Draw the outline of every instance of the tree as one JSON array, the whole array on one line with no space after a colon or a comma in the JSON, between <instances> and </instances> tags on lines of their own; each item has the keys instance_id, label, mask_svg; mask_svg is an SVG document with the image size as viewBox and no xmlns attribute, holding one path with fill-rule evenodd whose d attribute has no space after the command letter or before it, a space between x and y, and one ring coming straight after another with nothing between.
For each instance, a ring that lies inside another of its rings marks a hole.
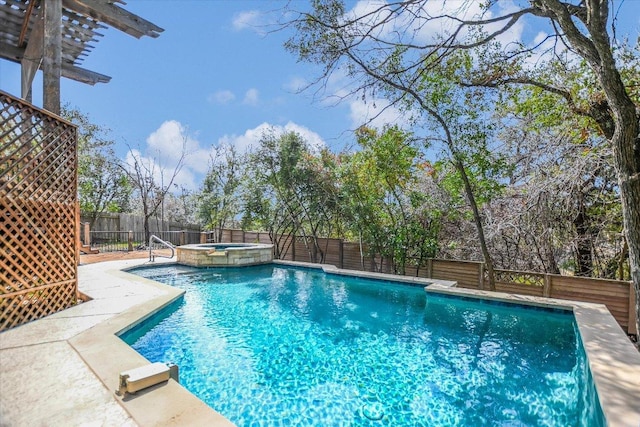
<instances>
[{"instance_id":1,"label":"tree","mask_svg":"<svg viewBox=\"0 0 640 427\"><path fill-rule=\"evenodd\" d=\"M210 160L209 170L205 178L198 202L198 218L204 223L205 227L215 232L214 237L216 242L221 242L223 230L241 211L239 192L243 177L244 156L239 155L234 146L219 146Z\"/></svg>"},{"instance_id":2,"label":"tree","mask_svg":"<svg viewBox=\"0 0 640 427\"><path fill-rule=\"evenodd\" d=\"M320 64L324 67L322 77L329 77L335 70L344 69L352 78L360 79L359 90L393 88L396 95L389 100L397 105L410 97L418 103L422 99L415 86L442 60L459 51L471 51L477 48L491 50L492 55L476 56L479 60L478 73L467 83L478 86L497 87L514 84L533 86L554 94L568 106L575 115L589 117L608 141L612 150L620 192L625 232L629 248L631 276L636 290L636 327L640 329L640 197L640 119L636 104L619 71L609 30L610 14L608 0L587 0L571 2L556 0L532 0L517 10L504 12L498 2L467 2L457 5L456 12L434 11L426 0L374 3L362 13L347 13L341 0L314 0L312 4L312 12L301 12L292 23L298 33L285 45L303 60ZM536 80L535 69L526 66L524 60L530 57L533 49L518 43L495 48L496 40L523 19L536 19L551 30L549 38L558 57L565 48L573 54L564 56L569 60L577 56L586 62L594 76L595 89L601 96L587 96ZM437 37L429 37L427 32L435 28L442 29Z\"/></svg>"},{"instance_id":3,"label":"tree","mask_svg":"<svg viewBox=\"0 0 640 427\"><path fill-rule=\"evenodd\" d=\"M621 241L622 232L621 209L610 146L604 137L594 130L589 120L574 115L551 94L535 89L515 88L500 104L496 122L502 123L501 138L513 167L510 177L510 192L495 207L501 210L494 213L494 242L508 251L501 256L503 260L538 261L527 265L511 265L502 268L543 270L555 274L560 274L560 264L565 269L572 269L576 275L615 278L617 272L611 271L611 263L620 260L615 248ZM566 88L577 91L588 90L588 82L582 81L580 70L559 69L553 63L547 72L556 80L562 79ZM539 79L545 73L539 70ZM500 248L496 248L495 253L500 253Z\"/></svg>"},{"instance_id":4,"label":"tree","mask_svg":"<svg viewBox=\"0 0 640 427\"><path fill-rule=\"evenodd\" d=\"M178 186L174 184L174 192L169 192L166 194L163 208L164 212L164 217L166 220L176 222L182 224L199 224L197 217L199 194L182 186Z\"/></svg>"},{"instance_id":5,"label":"tree","mask_svg":"<svg viewBox=\"0 0 640 427\"><path fill-rule=\"evenodd\" d=\"M89 118L78 110L64 106L62 110L62 116L78 126L78 194L81 211L90 216L90 227L94 226L97 219L102 212L121 212L127 210L131 193L131 186L126 175L119 166L120 162L113 149L114 141L107 138L108 130L90 122Z\"/></svg>"},{"instance_id":6,"label":"tree","mask_svg":"<svg viewBox=\"0 0 640 427\"><path fill-rule=\"evenodd\" d=\"M377 267L378 271L383 271L383 260L390 260L392 270L398 274L405 274L407 265L412 264L419 268L423 259L435 256L440 212L430 202L430 197L419 191L424 172L419 150L414 146L411 135L395 126L388 126L379 132L371 128L361 127L356 133L360 149L353 153L344 153L340 160L339 183L347 226L360 242L362 264L365 256L374 257L379 254L382 260Z\"/></svg>"},{"instance_id":7,"label":"tree","mask_svg":"<svg viewBox=\"0 0 640 427\"><path fill-rule=\"evenodd\" d=\"M264 134L260 140L260 145L249 156L251 185L246 194L257 198L245 205L245 218L257 216L266 224L273 241L277 235L285 233L292 235L299 233L303 236L310 262L323 262L325 252L319 242L320 236L330 236L336 224L338 207L337 192L330 165L331 157L327 153L313 154L302 136L294 132L277 135L272 131ZM274 241L275 247L280 248L280 242ZM262 195L258 195L257 188Z\"/></svg>"},{"instance_id":8,"label":"tree","mask_svg":"<svg viewBox=\"0 0 640 427\"><path fill-rule=\"evenodd\" d=\"M143 225L145 236L145 242L148 242L151 236L150 225L150 219L157 214L165 201L166 196L172 188L174 182L176 178L183 166L186 153L186 145L187 139L185 135L182 141L182 147L180 156L175 160L175 165L172 169L168 169L159 164L158 158L147 158L143 157L140 151L130 148L127 157L126 163L121 166L123 170L127 175L137 194L142 207Z\"/></svg>"}]
</instances>

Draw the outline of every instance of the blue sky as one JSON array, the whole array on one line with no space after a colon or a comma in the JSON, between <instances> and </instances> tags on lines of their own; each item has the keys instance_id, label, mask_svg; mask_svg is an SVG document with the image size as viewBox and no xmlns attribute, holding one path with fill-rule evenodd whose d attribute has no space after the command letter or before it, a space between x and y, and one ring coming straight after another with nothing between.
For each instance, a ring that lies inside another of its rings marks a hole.
<instances>
[{"instance_id":1,"label":"blue sky","mask_svg":"<svg viewBox=\"0 0 640 427\"><path fill-rule=\"evenodd\" d=\"M61 83L62 101L88 114L92 122L110 128L110 135L118 144L118 155L125 157L128 145L150 155L159 148L164 154L174 152L167 146L176 146L178 142L169 140L179 132L188 136L192 155L187 168L197 180L206 168L209 148L224 142L244 146L258 138L267 124L298 131L314 144L322 143L337 150L353 139L345 131L353 128L349 104L334 107L312 100L313 93L295 94L300 82L317 74L309 65L296 63L296 58L284 50L282 45L287 36L282 33L264 34L264 19L260 14L282 8L284 1L207 1L131 0L123 7L163 28L164 32L156 39L145 37L139 40L114 29L105 30L93 50L80 66L113 77L110 83L91 86L65 79ZM18 65L0 59L0 88L13 94L20 94L20 69ZM42 105L42 79L39 71L33 86L34 104Z\"/></svg>"},{"instance_id":2,"label":"blue sky","mask_svg":"<svg viewBox=\"0 0 640 427\"><path fill-rule=\"evenodd\" d=\"M325 145L336 151L354 143L350 131L365 121L372 104L364 105L360 99L352 98L338 104L314 98L313 90L296 94L296 89L320 73L312 65L296 63L296 58L281 47L288 35L284 33L265 34L265 13L273 19L285 2L264 0L181 0L131 0L124 7L166 30L156 39L146 37L139 40L113 29L107 29L81 67L111 76L111 83L91 86L64 79L61 84L62 100L88 115L91 121L110 129L110 135L117 143L117 154L124 158L129 147L139 149L142 156L155 157L169 165L176 156L183 138L187 138L190 156L179 180L181 185L196 190L207 167L211 148L225 142L242 148L256 141L267 126L298 131L314 145ZM0 59L0 88L13 94L20 94L20 70L18 65ZM623 1L625 26L630 34L638 35L640 0ZM41 72L34 83L34 103L41 106ZM381 120L398 120L397 113L390 109ZM523 25L513 31L535 35L536 31ZM335 81L333 90L339 93L344 82ZM293 1L294 6L306 7L306 2ZM359 2L356 7L367 7L368 2Z\"/></svg>"}]
</instances>

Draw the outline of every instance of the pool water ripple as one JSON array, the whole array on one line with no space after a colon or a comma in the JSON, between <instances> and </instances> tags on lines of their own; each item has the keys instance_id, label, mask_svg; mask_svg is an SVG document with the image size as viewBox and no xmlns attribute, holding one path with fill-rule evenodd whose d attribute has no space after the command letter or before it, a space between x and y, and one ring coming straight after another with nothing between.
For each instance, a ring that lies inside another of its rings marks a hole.
<instances>
[{"instance_id":1,"label":"pool water ripple","mask_svg":"<svg viewBox=\"0 0 640 427\"><path fill-rule=\"evenodd\" d=\"M307 269L264 266L239 269L201 270L179 267L140 269L137 273L187 290L182 302L122 337L150 361L169 361L179 364L181 384L239 426L460 426L483 425L520 426L599 426L602 413L590 406L596 399L572 315L427 295L422 288L387 282L348 278Z\"/></svg>"}]
</instances>

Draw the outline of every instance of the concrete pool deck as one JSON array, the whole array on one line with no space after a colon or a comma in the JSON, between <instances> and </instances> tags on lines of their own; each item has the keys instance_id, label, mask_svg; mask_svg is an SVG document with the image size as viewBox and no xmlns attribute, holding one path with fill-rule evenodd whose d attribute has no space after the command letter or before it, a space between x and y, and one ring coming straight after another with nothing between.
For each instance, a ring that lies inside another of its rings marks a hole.
<instances>
[{"instance_id":1,"label":"concrete pool deck","mask_svg":"<svg viewBox=\"0 0 640 427\"><path fill-rule=\"evenodd\" d=\"M114 334L157 311L182 295L178 289L126 273L122 269L146 264L146 260L126 260L79 266L79 290L94 299L66 310L0 334L0 425L5 426L200 426L233 426L228 420L215 412L173 380L124 398L115 395L119 373L149 363ZM609 427L640 426L640 355L603 305L563 301L452 288L450 282L441 282L430 287L431 292L452 293L521 303L573 309L588 356L589 362ZM341 270L331 266L321 266L326 272L388 279L392 276ZM407 282L420 283L425 279L403 278ZM155 264L172 260L157 260ZM306 267L321 268L315 264Z\"/></svg>"},{"instance_id":2,"label":"concrete pool deck","mask_svg":"<svg viewBox=\"0 0 640 427\"><path fill-rule=\"evenodd\" d=\"M5 426L219 426L233 426L231 422L214 411L173 380L123 398L116 396L119 372L150 363L113 334L150 313L154 312L182 295L180 290L123 272L122 269L145 264L146 260L128 260L94 264L78 267L79 290L93 299L58 313L4 332L0 334L0 425ZM171 260L156 260L157 264Z\"/></svg>"}]
</instances>

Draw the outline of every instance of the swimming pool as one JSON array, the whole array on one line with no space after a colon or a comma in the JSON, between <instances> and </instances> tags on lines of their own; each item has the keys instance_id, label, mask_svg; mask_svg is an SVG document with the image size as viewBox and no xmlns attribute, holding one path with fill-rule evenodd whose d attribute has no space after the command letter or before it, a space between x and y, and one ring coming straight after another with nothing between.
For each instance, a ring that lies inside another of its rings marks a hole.
<instances>
[{"instance_id":1,"label":"swimming pool","mask_svg":"<svg viewBox=\"0 0 640 427\"><path fill-rule=\"evenodd\" d=\"M176 265L133 272L186 290L186 296L120 337L151 361L171 361L180 365L182 385L238 425L351 425L392 426L439 425L605 425L572 313L425 294L422 287L334 275L312 270L269 265L256 267L202 270Z\"/></svg>"}]
</instances>

